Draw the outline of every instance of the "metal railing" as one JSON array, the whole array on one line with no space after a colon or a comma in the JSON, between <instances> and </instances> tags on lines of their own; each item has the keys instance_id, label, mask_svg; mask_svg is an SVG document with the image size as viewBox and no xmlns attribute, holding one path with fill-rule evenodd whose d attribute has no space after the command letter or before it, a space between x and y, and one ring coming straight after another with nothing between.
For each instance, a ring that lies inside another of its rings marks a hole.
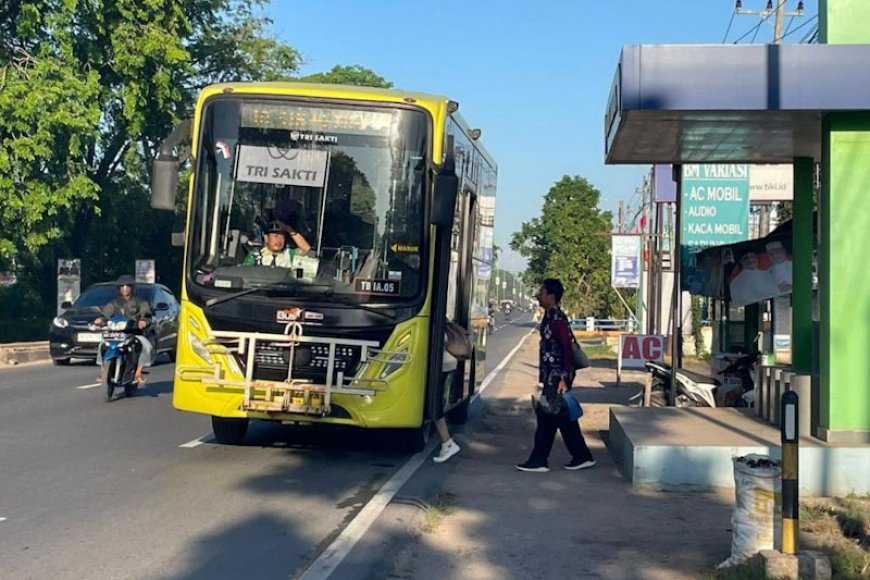
<instances>
[{"instance_id":1,"label":"metal railing","mask_svg":"<svg viewBox=\"0 0 870 580\"><path fill-rule=\"evenodd\" d=\"M586 318L576 318L571 320L571 329L593 332L613 331L628 332L636 332L638 328L637 322L633 319L597 319L593 317Z\"/></svg>"}]
</instances>

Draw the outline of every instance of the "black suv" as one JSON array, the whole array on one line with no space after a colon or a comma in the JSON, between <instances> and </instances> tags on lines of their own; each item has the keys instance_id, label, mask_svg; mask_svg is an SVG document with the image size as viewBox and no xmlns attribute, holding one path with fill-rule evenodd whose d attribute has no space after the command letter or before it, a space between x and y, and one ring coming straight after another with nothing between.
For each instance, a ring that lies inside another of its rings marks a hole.
<instances>
[{"instance_id":1,"label":"black suv","mask_svg":"<svg viewBox=\"0 0 870 580\"><path fill-rule=\"evenodd\" d=\"M96 284L87 288L73 304L64 303L65 313L53 319L49 331L50 354L55 365L67 365L71 359L87 359L96 360L97 348L101 340L101 332L90 330L89 326L100 314L98 309L118 296L118 289L114 282ZM178 327L179 304L171 292L164 286L159 284L137 283L135 287L135 295L149 303L153 317L152 322L156 346L155 355L164 352L174 361Z\"/></svg>"}]
</instances>

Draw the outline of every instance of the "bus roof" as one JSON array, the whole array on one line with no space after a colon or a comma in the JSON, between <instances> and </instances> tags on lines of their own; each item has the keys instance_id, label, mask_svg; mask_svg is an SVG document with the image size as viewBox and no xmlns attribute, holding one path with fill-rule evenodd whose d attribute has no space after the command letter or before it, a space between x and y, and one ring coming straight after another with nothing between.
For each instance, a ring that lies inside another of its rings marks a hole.
<instances>
[{"instance_id":1,"label":"bus roof","mask_svg":"<svg viewBox=\"0 0 870 580\"><path fill-rule=\"evenodd\" d=\"M251 82L249 83L226 83L211 85L204 88L201 97L203 99L219 93L230 92L340 98L348 99L399 102L407 102L411 101L436 107L443 106L450 100L446 96L393 89L387 89L350 85L327 84L295 82Z\"/></svg>"},{"instance_id":2,"label":"bus roof","mask_svg":"<svg viewBox=\"0 0 870 580\"><path fill-rule=\"evenodd\" d=\"M297 82L240 82L209 85L202 90L198 104L201 106L205 99L220 94L229 93L313 97L415 104L429 110L436 119L442 118L447 114L448 97L428 93L350 85ZM473 144L483 155L492 167L497 167L494 159L479 141ZM471 128L459 113L450 113L466 133Z\"/></svg>"}]
</instances>

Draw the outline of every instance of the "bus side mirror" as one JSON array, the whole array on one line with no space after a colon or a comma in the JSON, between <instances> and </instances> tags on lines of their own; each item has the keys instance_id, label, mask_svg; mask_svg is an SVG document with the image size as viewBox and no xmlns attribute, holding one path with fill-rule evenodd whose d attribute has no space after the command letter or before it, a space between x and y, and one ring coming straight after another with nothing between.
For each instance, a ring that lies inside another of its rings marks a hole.
<instances>
[{"instance_id":1,"label":"bus side mirror","mask_svg":"<svg viewBox=\"0 0 870 580\"><path fill-rule=\"evenodd\" d=\"M432 200L430 219L431 223L437 227L448 227L452 225L455 213L456 198L458 193L459 181L458 177L452 172L447 173L438 173L435 178L434 194Z\"/></svg>"},{"instance_id":2,"label":"bus side mirror","mask_svg":"<svg viewBox=\"0 0 870 580\"><path fill-rule=\"evenodd\" d=\"M178 159L173 156L167 159L162 159L158 157L153 163L151 185L151 207L154 209L167 210L175 210L176 196L177 192L179 164Z\"/></svg>"},{"instance_id":3,"label":"bus side mirror","mask_svg":"<svg viewBox=\"0 0 870 580\"><path fill-rule=\"evenodd\" d=\"M185 152L182 160L173 153L175 147L184 140L190 138L191 120L186 120L176 126L162 144L152 166L151 187L151 205L152 209L169 210L175 210L175 205L178 183L178 174L180 166L187 158L189 151Z\"/></svg>"}]
</instances>

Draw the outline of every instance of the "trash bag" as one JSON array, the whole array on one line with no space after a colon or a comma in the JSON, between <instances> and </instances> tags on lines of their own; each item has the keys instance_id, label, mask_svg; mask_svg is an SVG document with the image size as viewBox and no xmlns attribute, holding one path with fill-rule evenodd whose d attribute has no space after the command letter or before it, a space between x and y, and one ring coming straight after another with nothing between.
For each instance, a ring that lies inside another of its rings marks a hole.
<instances>
[{"instance_id":1,"label":"trash bag","mask_svg":"<svg viewBox=\"0 0 870 580\"><path fill-rule=\"evenodd\" d=\"M763 550L773 549L780 544L782 514L781 509L781 463L767 456L755 454L751 454L733 458L735 485L735 505L732 517L732 543L731 556L717 567L722 568L739 564Z\"/></svg>"}]
</instances>

